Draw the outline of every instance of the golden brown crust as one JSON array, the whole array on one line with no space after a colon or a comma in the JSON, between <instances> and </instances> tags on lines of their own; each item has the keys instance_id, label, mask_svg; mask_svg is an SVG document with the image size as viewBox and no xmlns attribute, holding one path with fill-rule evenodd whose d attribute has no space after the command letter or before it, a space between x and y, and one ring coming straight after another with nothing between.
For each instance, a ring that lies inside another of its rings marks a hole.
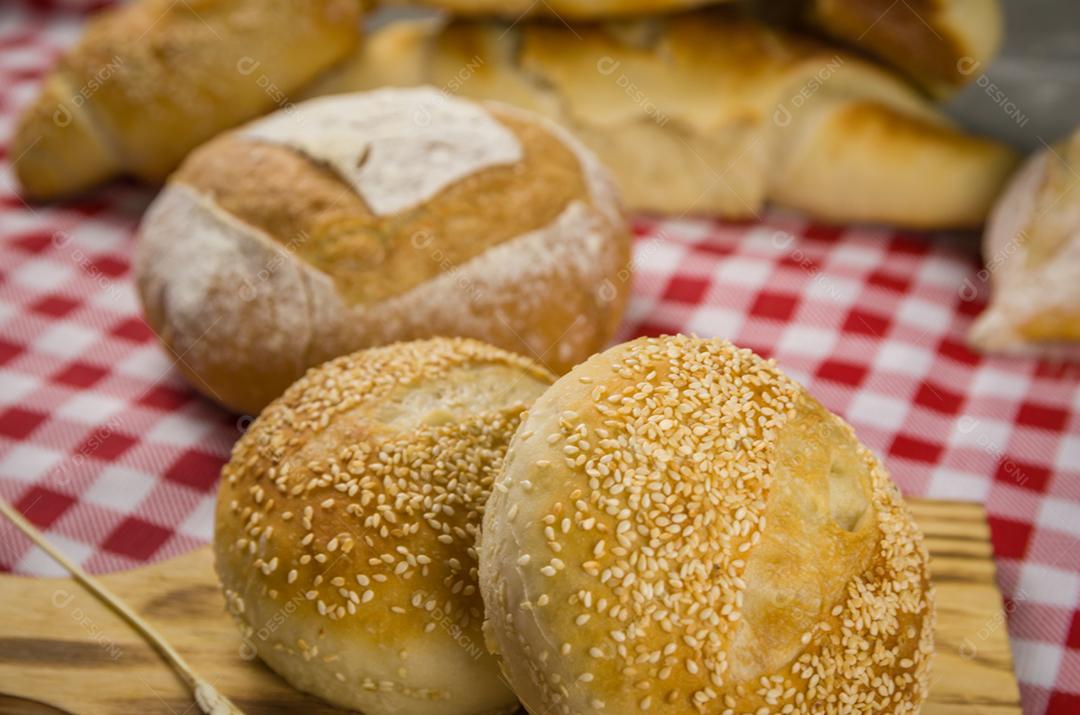
<instances>
[{"instance_id":1,"label":"golden brown crust","mask_svg":"<svg viewBox=\"0 0 1080 715\"><path fill-rule=\"evenodd\" d=\"M905 72L932 91L941 94L966 84L983 72L1000 45L1002 30L1001 6L997 0L909 0L899 4L892 0L811 0L807 13L811 23L834 37L863 49Z\"/></svg>"},{"instance_id":2,"label":"golden brown crust","mask_svg":"<svg viewBox=\"0 0 1080 715\"><path fill-rule=\"evenodd\" d=\"M590 192L577 157L559 139L534 122L493 110L492 114L515 134L524 150L523 160L511 165L489 167L464 178L415 208L388 216L376 216L350 186L330 170L291 149L233 133L201 146L174 175L172 180L189 185L241 221L262 230L283 245L294 245L293 255L331 277L348 306L372 304L406 292L444 272L446 264L459 265L508 240L555 221L569 202ZM443 260L417 260L417 242L441 254Z\"/></svg>"},{"instance_id":3,"label":"golden brown crust","mask_svg":"<svg viewBox=\"0 0 1080 715\"><path fill-rule=\"evenodd\" d=\"M453 713L469 715L510 707L516 700L498 678L496 667L481 643L482 604L477 590L475 541L486 497L522 411L554 379L548 372L523 358L472 341L437 339L389 346L342 357L313 370L264 411L237 444L222 476L215 527L216 565L229 605L250 647L292 683L338 705L371 713Z\"/></svg>"},{"instance_id":4,"label":"golden brown crust","mask_svg":"<svg viewBox=\"0 0 1080 715\"><path fill-rule=\"evenodd\" d=\"M255 413L311 366L346 352L392 342L442 335L472 337L532 357L556 372L564 371L605 345L615 331L629 292L630 236L612 187L595 160L559 127L509 107L481 107L457 99L449 103L491 123L477 134L429 146L423 137L442 137L439 132L416 135L417 155L410 162L396 162L413 174L446 165L435 153L477 146L494 131L523 149L520 159L481 164L403 209L377 213L343 175L325 168L327 162L283 142L253 136L272 116L199 149L158 197L141 224L135 274L147 319L199 390L234 409ZM433 90L412 90L318 100L330 115L363 118L367 100L408 108L444 98ZM365 145L348 137L333 150L350 167ZM294 110L300 129L316 123L307 103ZM379 176L364 179L363 191L377 190L390 184ZM410 148L409 126L396 146ZM317 141L334 132L311 131Z\"/></svg>"},{"instance_id":5,"label":"golden brown crust","mask_svg":"<svg viewBox=\"0 0 1080 715\"><path fill-rule=\"evenodd\" d=\"M358 41L360 5L354 0L204 0L191 2L140 0L95 16L78 44L66 54L50 77L59 78L66 90L61 94L47 89L31 106L17 130L15 145L26 148L27 155L16 166L17 177L27 194L47 198L83 189L114 173L130 173L148 181L161 182L191 148L223 130L287 102L289 94L354 49ZM69 176L51 176L46 159L68 159L59 149L70 144L83 151L72 156ZM82 135L93 135L105 149L104 156L90 154L83 146L88 140ZM72 120L60 128L52 119L57 111Z\"/></svg>"},{"instance_id":6,"label":"golden brown crust","mask_svg":"<svg viewBox=\"0 0 1080 715\"><path fill-rule=\"evenodd\" d=\"M813 707L837 708L842 701L852 712L915 713L926 694L933 622L925 548L900 495L875 457L857 442L852 431L770 363L721 341L677 337L635 340L594 357L558 381L536 402L514 439L485 514L480 578L487 614L486 629L514 688L531 711L561 713L811 712Z\"/></svg>"},{"instance_id":7,"label":"golden brown crust","mask_svg":"<svg viewBox=\"0 0 1080 715\"><path fill-rule=\"evenodd\" d=\"M493 22L453 21L441 28L430 23L400 23L376 32L354 58L307 90L314 94L396 85L433 84L476 99L496 99L543 113L570 129L610 167L630 208L672 213L701 212L739 218L754 216L770 199L837 221L874 221L929 228L978 225L1013 166L1015 154L996 142L968 136L955 128L916 90L901 78L853 54L815 40L773 28L729 9L708 9L633 22L595 24L519 23L511 27ZM851 121L868 105L878 106L878 118L905 129L896 140L885 131L865 131L837 165L832 153L843 144ZM914 150L921 156L919 164L897 161L897 155Z\"/></svg>"},{"instance_id":8,"label":"golden brown crust","mask_svg":"<svg viewBox=\"0 0 1080 715\"><path fill-rule=\"evenodd\" d=\"M846 101L838 106L823 96L807 103L801 126L793 127L792 135L785 144L791 151L780 150L772 195L780 203L832 221L843 222L861 221L903 225L924 229L940 228L940 217L949 216L949 225L976 227L983 222L1001 191L1002 183L1014 170L1018 160L1010 148L981 138L959 134L953 127L895 112L885 104L873 101ZM962 190L949 191L926 178L947 176ZM800 132L807 131L817 137L812 140L801 140Z\"/></svg>"}]
</instances>

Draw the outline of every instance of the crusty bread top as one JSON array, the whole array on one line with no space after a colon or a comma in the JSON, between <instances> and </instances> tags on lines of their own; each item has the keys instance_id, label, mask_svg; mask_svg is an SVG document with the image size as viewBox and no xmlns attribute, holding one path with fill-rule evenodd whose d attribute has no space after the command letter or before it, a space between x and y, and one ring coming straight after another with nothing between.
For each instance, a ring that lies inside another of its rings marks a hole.
<instances>
[{"instance_id":1,"label":"crusty bread top","mask_svg":"<svg viewBox=\"0 0 1080 715\"><path fill-rule=\"evenodd\" d=\"M347 304L370 304L405 292L505 241L552 224L572 201L593 202L589 176L572 148L533 118L444 96L432 89L382 91L314 100L209 142L191 154L172 180L190 186L241 221L262 230L303 261L331 277Z\"/></svg>"},{"instance_id":2,"label":"crusty bread top","mask_svg":"<svg viewBox=\"0 0 1080 715\"><path fill-rule=\"evenodd\" d=\"M488 490L523 410L554 378L529 360L472 340L439 338L378 348L341 357L310 371L267 408L238 442L222 474L215 530L216 561L234 614L243 619L246 598L301 603L296 616L325 618L324 629L353 634L365 642L399 643L402 650L432 630L429 619L415 615L432 600L458 626L478 633L483 608L477 591L475 543ZM316 642L286 644L302 658Z\"/></svg>"},{"instance_id":3,"label":"crusty bread top","mask_svg":"<svg viewBox=\"0 0 1080 715\"><path fill-rule=\"evenodd\" d=\"M532 711L557 713L636 712L810 712L812 707L862 706L875 712L914 713L925 694L933 628L926 560L919 533L884 469L846 426L770 363L723 341L681 337L636 340L596 356L564 376L536 402L514 440L485 515L481 580L492 635L515 689Z\"/></svg>"}]
</instances>

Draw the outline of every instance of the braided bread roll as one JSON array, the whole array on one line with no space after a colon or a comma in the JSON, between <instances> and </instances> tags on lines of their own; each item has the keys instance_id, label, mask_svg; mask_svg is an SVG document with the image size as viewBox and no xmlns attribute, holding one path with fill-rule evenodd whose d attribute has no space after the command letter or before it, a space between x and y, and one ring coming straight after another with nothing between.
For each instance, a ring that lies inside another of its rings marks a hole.
<instances>
[{"instance_id":1,"label":"braided bread roll","mask_svg":"<svg viewBox=\"0 0 1080 715\"><path fill-rule=\"evenodd\" d=\"M149 208L140 227L134 272L146 318L195 388L232 409L255 413L314 365L357 349L434 336L469 336L532 358L561 373L606 345L620 320L630 286L630 235L614 189L594 157L557 126L533 114L505 106L482 105L422 88L326 97L263 118L208 142L190 155Z\"/></svg>"},{"instance_id":2,"label":"braided bread roll","mask_svg":"<svg viewBox=\"0 0 1080 715\"><path fill-rule=\"evenodd\" d=\"M516 23L454 21L444 26L422 20L392 24L374 35L347 63L307 90L312 95L388 86L430 84L474 98L496 99L543 113L572 130L612 171L630 208L667 213L709 213L731 218L754 216L768 199L826 220L879 222L911 227L930 228L979 225L1014 165L1015 154L1001 144L963 134L901 79L855 56L721 9L632 22L569 26L558 23Z\"/></svg>"},{"instance_id":3,"label":"braided bread roll","mask_svg":"<svg viewBox=\"0 0 1080 715\"><path fill-rule=\"evenodd\" d=\"M149 182L161 182L189 150L221 131L287 103L289 94L356 48L359 37L360 2L353 0L138 0L95 16L78 42L45 79L40 95L23 113L11 143L15 174L26 196L47 199L78 192L116 175L130 174Z\"/></svg>"}]
</instances>

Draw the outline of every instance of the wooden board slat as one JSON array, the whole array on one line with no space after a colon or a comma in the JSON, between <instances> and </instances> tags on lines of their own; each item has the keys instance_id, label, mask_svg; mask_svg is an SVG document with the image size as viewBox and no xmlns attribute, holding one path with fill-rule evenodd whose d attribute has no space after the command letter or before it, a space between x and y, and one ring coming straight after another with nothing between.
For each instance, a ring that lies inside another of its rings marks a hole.
<instances>
[{"instance_id":1,"label":"wooden board slat","mask_svg":"<svg viewBox=\"0 0 1080 715\"><path fill-rule=\"evenodd\" d=\"M195 707L179 679L119 618L68 579L39 579L0 575L0 710L0 714L76 713L80 715L167 713L194 715ZM989 532L983 509L975 504L917 501L910 504L927 538L937 596L937 652L930 698L923 715L1020 715L1019 694L1012 667L1001 597L996 587ZM340 712L290 688L259 662L245 658L238 634L224 610L212 568L208 547L171 561L103 577L107 585L143 615L206 677L250 715L277 713L333 713Z\"/></svg>"}]
</instances>

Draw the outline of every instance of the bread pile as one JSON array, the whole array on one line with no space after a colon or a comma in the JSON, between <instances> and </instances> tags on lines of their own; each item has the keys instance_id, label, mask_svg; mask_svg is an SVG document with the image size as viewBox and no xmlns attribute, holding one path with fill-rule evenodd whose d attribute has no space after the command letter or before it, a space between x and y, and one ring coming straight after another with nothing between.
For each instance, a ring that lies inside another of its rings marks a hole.
<instances>
[{"instance_id":1,"label":"bread pile","mask_svg":"<svg viewBox=\"0 0 1080 715\"><path fill-rule=\"evenodd\" d=\"M611 169L629 208L671 214L704 213L742 219L754 217L768 200L832 221L866 221L925 228L979 225L1016 161L1012 151L995 142L968 136L950 124L929 100L903 78L844 49L766 25L737 8L707 9L689 13L605 23L511 22L490 20L412 21L393 23L370 36L355 56L308 90L311 95L361 90L390 85L432 84L475 99L500 99L545 115L569 128Z\"/></svg>"},{"instance_id":2,"label":"bread pile","mask_svg":"<svg viewBox=\"0 0 1080 715\"><path fill-rule=\"evenodd\" d=\"M985 62L995 43L992 21L968 27L945 0L919 2L933 34L957 41L913 59L895 52L919 28L878 18L881 29L856 34L863 12L853 0L689 9L697 0L553 0L536 4L443 0L434 3L476 18L391 25L357 46L360 5L349 0L207 0L195 3L141 0L102 16L50 77L16 133L17 175L30 195L55 198L123 173L166 184L140 225L134 273L148 321L195 387L232 409L259 413L222 472L213 549L228 608L253 652L296 687L365 715L498 715L523 705L534 715L741 713L916 713L927 694L934 616L923 540L884 468L845 425L772 364L719 339L644 338L600 352L614 336L630 290L630 234L614 183L637 209L746 217L771 200L825 218L936 227L979 224L1014 160L1009 150L950 126L927 97L963 80L946 66L955 54ZM806 33L840 37L902 67L903 76ZM104 83L93 69L112 56L117 73Z\"/></svg>"},{"instance_id":3,"label":"bread pile","mask_svg":"<svg viewBox=\"0 0 1080 715\"><path fill-rule=\"evenodd\" d=\"M883 0L750 0L715 3L704 0L514 0L430 0L421 3L457 15L439 21L403 20L380 27L358 45L360 0L274 0L272 4L235 0L191 4L141 0L102 15L47 80L42 94L22 119L12 146L17 176L26 194L44 199L69 194L121 173L160 183L192 148L223 130L306 96L426 84L479 100L495 100L538 112L570 129L610 167L630 208L672 214L704 213L731 218L754 216L770 201L828 220L877 222L921 228L979 226L1017 160L1011 150L997 142L968 135L945 118L933 101L979 76L1001 42L1001 13L998 1L928 0L899 3Z\"/></svg>"},{"instance_id":4,"label":"bread pile","mask_svg":"<svg viewBox=\"0 0 1080 715\"><path fill-rule=\"evenodd\" d=\"M557 380L530 361L472 341L439 339L376 348L334 360L310 372L267 408L239 441L223 474L216 521L215 558L229 607L252 649L289 682L336 705L372 715L476 715L513 711L518 698L532 715L631 713L916 713L927 694L934 617L923 541L888 474L848 428L774 365L724 341L679 337L634 340L596 355Z\"/></svg>"}]
</instances>

